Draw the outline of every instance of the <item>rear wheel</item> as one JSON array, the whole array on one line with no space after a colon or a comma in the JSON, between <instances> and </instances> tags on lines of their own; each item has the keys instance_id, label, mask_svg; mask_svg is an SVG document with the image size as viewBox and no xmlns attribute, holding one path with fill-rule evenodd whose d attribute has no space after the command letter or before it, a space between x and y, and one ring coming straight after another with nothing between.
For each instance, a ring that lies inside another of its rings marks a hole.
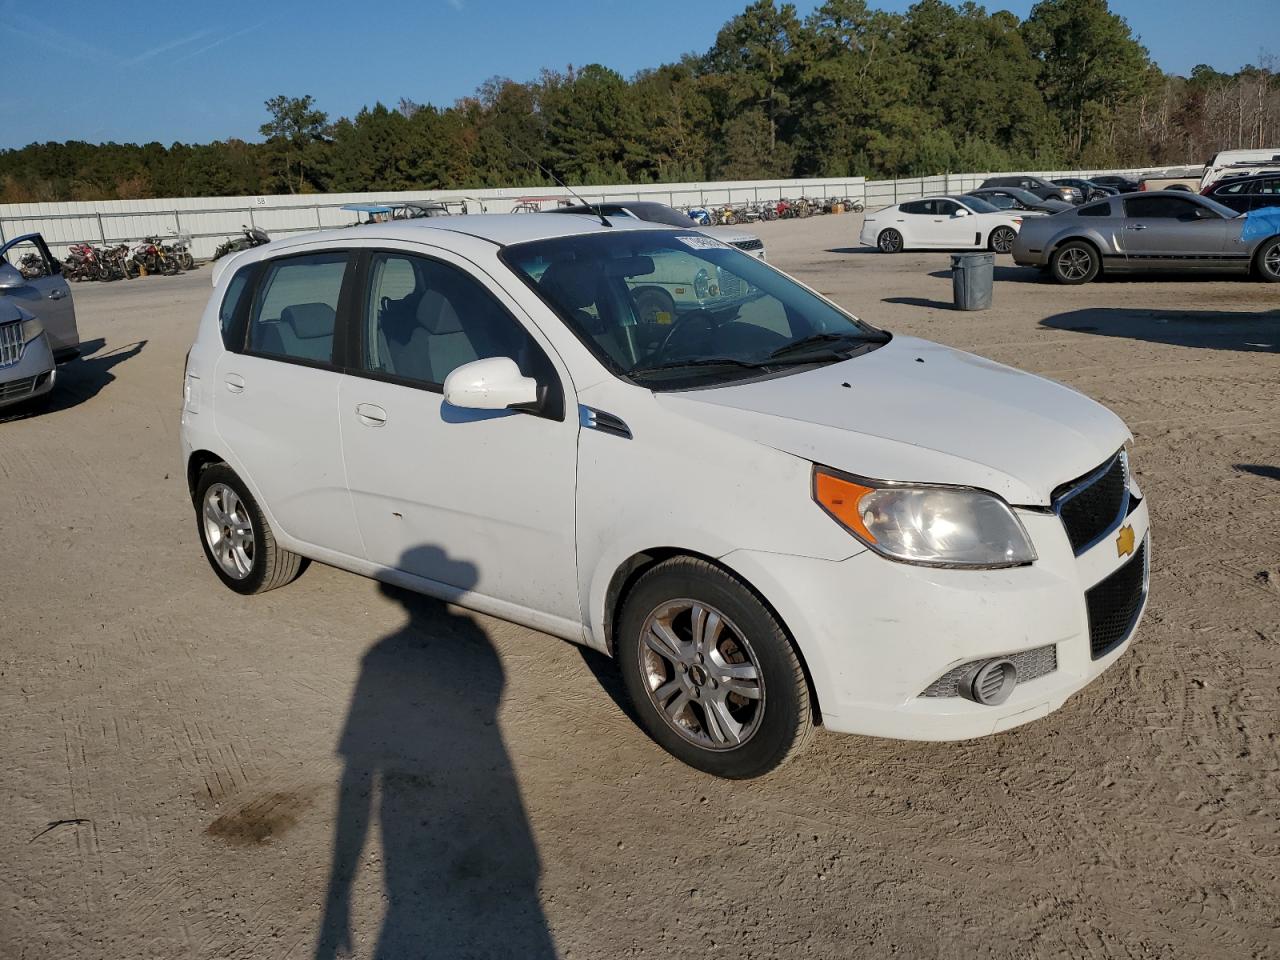
<instances>
[{"instance_id":1,"label":"rear wheel","mask_svg":"<svg viewBox=\"0 0 1280 960\"><path fill-rule=\"evenodd\" d=\"M206 557L215 573L227 587L241 594L257 594L285 585L297 577L303 568L303 558L280 547L260 508L239 477L226 464L216 464L204 470L197 485L195 504L199 534Z\"/></svg>"},{"instance_id":2,"label":"rear wheel","mask_svg":"<svg viewBox=\"0 0 1280 960\"><path fill-rule=\"evenodd\" d=\"M1280 237L1275 237L1265 242L1258 250L1255 256L1255 269L1260 279L1267 282L1276 283L1280 282Z\"/></svg>"},{"instance_id":3,"label":"rear wheel","mask_svg":"<svg viewBox=\"0 0 1280 960\"><path fill-rule=\"evenodd\" d=\"M996 253L1005 254L1010 253L1017 234L1011 227L1001 226L993 229L989 237L989 249Z\"/></svg>"},{"instance_id":4,"label":"rear wheel","mask_svg":"<svg viewBox=\"0 0 1280 960\"><path fill-rule=\"evenodd\" d=\"M783 627L753 591L722 568L695 558L677 557L659 564L642 575L625 597L619 621L617 654L624 682L641 723L660 746L689 765L718 776L741 780L765 774L801 749L808 740L813 724L808 687L802 666Z\"/></svg>"},{"instance_id":5,"label":"rear wheel","mask_svg":"<svg viewBox=\"0 0 1280 960\"><path fill-rule=\"evenodd\" d=\"M891 228L883 231L879 234L877 241L877 245L880 251L884 253L899 253L903 248L903 238L899 231Z\"/></svg>"},{"instance_id":6,"label":"rear wheel","mask_svg":"<svg viewBox=\"0 0 1280 960\"><path fill-rule=\"evenodd\" d=\"M1100 259L1097 252L1090 244L1079 241L1073 241L1062 245L1052 255L1050 261L1050 273L1057 282L1069 285L1077 285L1089 282L1096 278L1100 270Z\"/></svg>"}]
</instances>

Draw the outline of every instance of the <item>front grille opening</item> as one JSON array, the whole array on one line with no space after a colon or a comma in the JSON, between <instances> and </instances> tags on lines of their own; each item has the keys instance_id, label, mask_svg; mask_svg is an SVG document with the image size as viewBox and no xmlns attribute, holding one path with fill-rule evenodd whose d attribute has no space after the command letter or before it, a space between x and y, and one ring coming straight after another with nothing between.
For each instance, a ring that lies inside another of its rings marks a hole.
<instances>
[{"instance_id":1,"label":"front grille opening","mask_svg":"<svg viewBox=\"0 0 1280 960\"><path fill-rule=\"evenodd\" d=\"M1125 564L1085 593L1088 614L1091 654L1095 660L1105 656L1125 640L1133 629L1145 598L1147 577L1147 544L1145 540L1134 556Z\"/></svg>"},{"instance_id":2,"label":"front grille opening","mask_svg":"<svg viewBox=\"0 0 1280 960\"><path fill-rule=\"evenodd\" d=\"M1052 499L1056 510L1061 519L1074 552L1079 555L1092 546L1121 521L1126 512L1128 492L1127 456L1121 451L1105 464L1081 478L1062 485L1054 491Z\"/></svg>"},{"instance_id":3,"label":"front grille opening","mask_svg":"<svg viewBox=\"0 0 1280 960\"><path fill-rule=\"evenodd\" d=\"M1002 658L1011 661L1016 669L1016 680L1020 684L1054 672L1057 668L1056 645L1050 644L1008 655ZM919 696L929 698L941 698L958 697L961 683L972 676L977 666L993 658L985 657L978 660L970 661L952 668L926 688Z\"/></svg>"}]
</instances>

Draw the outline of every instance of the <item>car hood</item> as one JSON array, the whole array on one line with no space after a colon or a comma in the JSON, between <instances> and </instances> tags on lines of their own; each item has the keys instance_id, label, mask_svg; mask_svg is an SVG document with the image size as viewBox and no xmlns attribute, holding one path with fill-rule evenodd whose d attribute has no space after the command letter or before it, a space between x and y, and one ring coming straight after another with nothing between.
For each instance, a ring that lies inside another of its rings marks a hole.
<instances>
[{"instance_id":1,"label":"car hood","mask_svg":"<svg viewBox=\"0 0 1280 960\"><path fill-rule=\"evenodd\" d=\"M732 244L744 241L759 239L758 235L732 226L710 226L697 228L699 232L715 238L725 243Z\"/></svg>"},{"instance_id":2,"label":"car hood","mask_svg":"<svg viewBox=\"0 0 1280 960\"><path fill-rule=\"evenodd\" d=\"M895 337L891 342L862 356L797 374L716 388L656 394L657 401L672 412L802 458L862 476L884 480L965 485L991 490L1015 505L1048 506L1053 489L1101 464L1130 437L1121 420L1098 403L1063 385L957 350L917 338Z\"/></svg>"}]
</instances>

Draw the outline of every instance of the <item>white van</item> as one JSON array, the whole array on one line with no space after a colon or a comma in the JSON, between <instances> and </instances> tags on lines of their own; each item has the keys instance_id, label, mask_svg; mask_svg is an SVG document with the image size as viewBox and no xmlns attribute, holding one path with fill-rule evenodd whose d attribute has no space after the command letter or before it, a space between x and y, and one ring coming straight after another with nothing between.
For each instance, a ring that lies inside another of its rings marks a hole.
<instances>
[{"instance_id":1,"label":"white van","mask_svg":"<svg viewBox=\"0 0 1280 960\"><path fill-rule=\"evenodd\" d=\"M1199 186L1202 191L1225 175L1264 172L1274 169L1280 168L1280 147L1243 150L1227 150L1216 153L1206 164Z\"/></svg>"},{"instance_id":2,"label":"white van","mask_svg":"<svg viewBox=\"0 0 1280 960\"><path fill-rule=\"evenodd\" d=\"M698 232L627 220L539 214L418 219L293 237L240 253L222 272L200 323L185 372L181 446L200 541L213 572L228 589L251 595L289 583L309 558L517 622L614 655L638 716L653 739L683 761L723 777L756 777L799 749L817 723L835 731L938 741L984 736L1045 716L1116 661L1131 640L1148 597L1148 506L1130 471L1125 424L1099 404L1066 387L942 345L879 330L755 257ZM644 313L637 301L659 263L682 276L702 276L733 296L674 300L670 314Z\"/></svg>"}]
</instances>

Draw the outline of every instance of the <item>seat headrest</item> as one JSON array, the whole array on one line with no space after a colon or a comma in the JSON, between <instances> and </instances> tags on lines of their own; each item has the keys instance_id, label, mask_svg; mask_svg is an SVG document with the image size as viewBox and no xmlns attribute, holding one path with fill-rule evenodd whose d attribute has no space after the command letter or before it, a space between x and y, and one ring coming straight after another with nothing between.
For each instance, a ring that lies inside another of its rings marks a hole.
<instances>
[{"instance_id":1,"label":"seat headrest","mask_svg":"<svg viewBox=\"0 0 1280 960\"><path fill-rule=\"evenodd\" d=\"M460 320L450 301L438 291L432 289L426 291L418 303L417 312L417 322L432 335L439 335L463 332Z\"/></svg>"},{"instance_id":2,"label":"seat headrest","mask_svg":"<svg viewBox=\"0 0 1280 960\"><path fill-rule=\"evenodd\" d=\"M333 335L335 327L336 311L326 303L305 303L288 306L281 311L280 319L291 327L298 339L313 339Z\"/></svg>"},{"instance_id":3,"label":"seat headrest","mask_svg":"<svg viewBox=\"0 0 1280 960\"><path fill-rule=\"evenodd\" d=\"M539 280L539 286L546 289L547 293L562 306L572 310L578 310L595 303L597 288L597 276L596 269L592 264L575 261L556 261L550 265Z\"/></svg>"}]
</instances>

